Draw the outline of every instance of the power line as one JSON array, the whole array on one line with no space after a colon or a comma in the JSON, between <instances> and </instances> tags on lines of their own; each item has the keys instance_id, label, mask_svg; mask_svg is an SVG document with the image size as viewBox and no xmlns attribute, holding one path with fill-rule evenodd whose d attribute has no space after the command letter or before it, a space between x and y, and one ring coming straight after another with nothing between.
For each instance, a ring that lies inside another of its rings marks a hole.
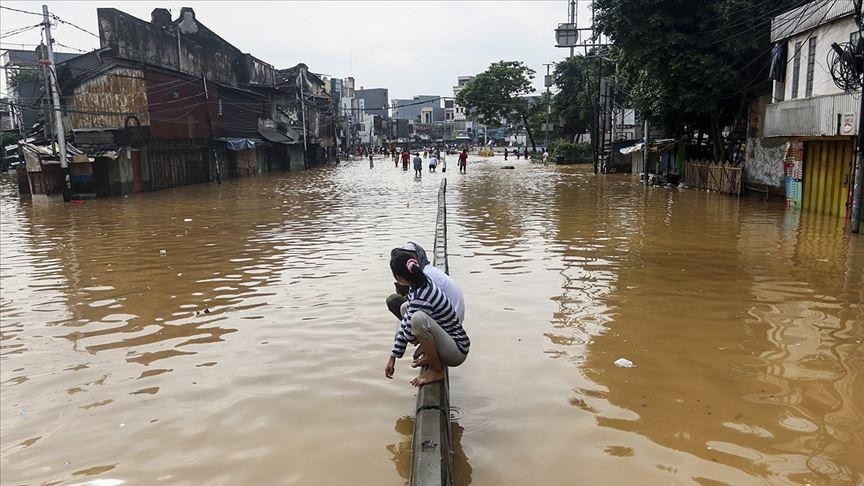
<instances>
[{"instance_id":1,"label":"power line","mask_svg":"<svg viewBox=\"0 0 864 486\"><path fill-rule=\"evenodd\" d=\"M4 9L17 12L35 15L41 17L44 15L41 13L17 9L5 6L0 5L0 9Z\"/></svg>"},{"instance_id":2,"label":"power line","mask_svg":"<svg viewBox=\"0 0 864 486\"><path fill-rule=\"evenodd\" d=\"M42 23L38 23L40 24L36 24L28 26L12 29L9 30L4 33L0 34L0 39L9 37L23 33L38 27L42 27Z\"/></svg>"},{"instance_id":3,"label":"power line","mask_svg":"<svg viewBox=\"0 0 864 486\"><path fill-rule=\"evenodd\" d=\"M99 35L95 34L92 32L71 22L65 20L61 18L55 14L50 14L51 18L61 23L69 25L98 39L100 38Z\"/></svg>"}]
</instances>

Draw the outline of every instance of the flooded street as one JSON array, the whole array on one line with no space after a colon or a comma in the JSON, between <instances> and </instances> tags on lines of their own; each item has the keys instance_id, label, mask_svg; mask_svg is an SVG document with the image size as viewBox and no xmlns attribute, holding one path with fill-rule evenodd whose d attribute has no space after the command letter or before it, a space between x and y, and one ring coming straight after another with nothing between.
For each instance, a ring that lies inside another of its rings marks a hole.
<instances>
[{"instance_id":1,"label":"flooded street","mask_svg":"<svg viewBox=\"0 0 864 486\"><path fill-rule=\"evenodd\" d=\"M646 188L629 175L592 175L590 166L545 166L509 160L516 170L501 170L502 158L471 159L466 176L452 170L415 179L388 160L344 162L340 166L90 201L83 205L36 204L20 199L10 178L0 180L0 338L0 426L3 484L87 484L98 478L130 484L406 484L408 476L415 391L408 359L398 360L394 381L383 378L395 323L383 303L393 287L388 262L390 249L411 238L431 249L438 183L447 176L449 270L466 295L466 328L473 342L467 362L451 372L456 482L463 485L680 484L862 484L864 470L864 238L847 236L839 219L785 210L781 201L764 202L680 189ZM631 360L635 368L616 367L618 358Z\"/></svg>"}]
</instances>

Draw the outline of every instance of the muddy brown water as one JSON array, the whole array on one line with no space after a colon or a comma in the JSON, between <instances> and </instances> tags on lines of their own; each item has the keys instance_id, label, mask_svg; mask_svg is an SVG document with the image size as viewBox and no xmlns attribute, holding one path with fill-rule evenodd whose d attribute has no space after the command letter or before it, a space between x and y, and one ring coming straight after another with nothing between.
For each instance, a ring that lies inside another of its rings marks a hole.
<instances>
[{"instance_id":1,"label":"muddy brown water","mask_svg":"<svg viewBox=\"0 0 864 486\"><path fill-rule=\"evenodd\" d=\"M414 395L406 360L399 360L394 381L382 377L395 325L382 301L393 286L386 261L391 247L411 238L431 248L438 180L448 176L450 268L467 297L466 326L473 341L470 357L451 376L456 484L501 485L654 484L862 484L864 470L864 238L847 236L836 219L785 211L782 202L731 198L697 191L643 187L629 175L592 176L588 167L558 167L507 161L517 168L502 171L500 159L472 160L467 173L425 174L421 181L381 160L371 171L364 160L327 168L68 205L20 200L10 180L0 180L0 376L0 447L3 484L405 484L408 476ZM614 365L619 357L634 362L633 369Z\"/></svg>"}]
</instances>

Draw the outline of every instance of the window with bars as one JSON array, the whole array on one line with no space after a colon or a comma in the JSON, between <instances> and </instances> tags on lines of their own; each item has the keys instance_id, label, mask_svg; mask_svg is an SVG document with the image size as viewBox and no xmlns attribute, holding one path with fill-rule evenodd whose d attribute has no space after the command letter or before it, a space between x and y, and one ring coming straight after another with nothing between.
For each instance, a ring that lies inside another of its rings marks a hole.
<instances>
[{"instance_id":1,"label":"window with bars","mask_svg":"<svg viewBox=\"0 0 864 486\"><path fill-rule=\"evenodd\" d=\"M809 38L808 47L807 72L806 78L805 97L809 97L813 95L813 84L815 63L816 45L816 37Z\"/></svg>"},{"instance_id":2,"label":"window with bars","mask_svg":"<svg viewBox=\"0 0 864 486\"><path fill-rule=\"evenodd\" d=\"M790 99L794 99L798 97L798 93L799 79L800 68L801 42L795 42L795 49L793 55L793 62L792 83L791 94Z\"/></svg>"}]
</instances>

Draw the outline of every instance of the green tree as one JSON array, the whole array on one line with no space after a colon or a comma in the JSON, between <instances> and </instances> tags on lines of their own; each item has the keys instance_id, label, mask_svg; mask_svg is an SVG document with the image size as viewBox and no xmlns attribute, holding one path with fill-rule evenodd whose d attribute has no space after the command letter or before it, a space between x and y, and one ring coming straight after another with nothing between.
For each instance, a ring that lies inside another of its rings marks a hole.
<instances>
[{"instance_id":1,"label":"green tree","mask_svg":"<svg viewBox=\"0 0 864 486\"><path fill-rule=\"evenodd\" d=\"M533 149L536 148L529 120L531 113L531 103L524 96L533 93L534 89L531 85L535 71L529 68L519 61L501 61L491 64L487 70L479 74L460 91L456 98L456 103L466 108L478 122L494 127L500 127L503 120L519 120L524 126Z\"/></svg>"},{"instance_id":2,"label":"green tree","mask_svg":"<svg viewBox=\"0 0 864 486\"><path fill-rule=\"evenodd\" d=\"M723 130L728 127L733 132L745 122L747 103L770 89L768 78L770 47L769 35L771 18L806 2L801 0L615 0L596 0L596 20L601 32L610 38L614 46L610 54L618 61L618 68L635 107L650 121L663 127L676 136L696 129L709 133L716 160L724 158Z\"/></svg>"},{"instance_id":3,"label":"green tree","mask_svg":"<svg viewBox=\"0 0 864 486\"><path fill-rule=\"evenodd\" d=\"M614 63L598 58L593 52L586 56L575 56L567 59L557 64L554 71L554 83L557 89L553 103L554 113L561 124L561 133L572 142L578 142L586 131L595 127L598 92L597 82L599 73L598 67L603 67L604 77L614 73Z\"/></svg>"}]
</instances>

